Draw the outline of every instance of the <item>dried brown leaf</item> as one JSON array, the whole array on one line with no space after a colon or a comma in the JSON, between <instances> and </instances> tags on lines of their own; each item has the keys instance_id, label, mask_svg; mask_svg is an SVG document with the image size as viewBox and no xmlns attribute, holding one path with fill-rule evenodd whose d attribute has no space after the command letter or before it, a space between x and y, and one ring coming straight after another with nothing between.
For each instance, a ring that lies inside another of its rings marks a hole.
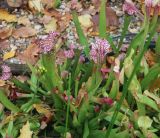
<instances>
[{"instance_id":1,"label":"dried brown leaf","mask_svg":"<svg viewBox=\"0 0 160 138\"><path fill-rule=\"evenodd\" d=\"M15 56L16 51L11 51L6 53L5 53L3 57L3 60L6 60Z\"/></svg>"},{"instance_id":2,"label":"dried brown leaf","mask_svg":"<svg viewBox=\"0 0 160 138\"><path fill-rule=\"evenodd\" d=\"M115 11L111 8L109 7L107 7L106 10L106 23L107 27L115 26L118 27L119 23L119 21ZM99 23L99 14L97 14L92 17L93 24L94 22L94 27L93 27L96 31L98 29Z\"/></svg>"},{"instance_id":3,"label":"dried brown leaf","mask_svg":"<svg viewBox=\"0 0 160 138\"><path fill-rule=\"evenodd\" d=\"M45 15L57 18L58 19L62 17L61 13L58 11L54 9L46 10L46 8L43 12Z\"/></svg>"},{"instance_id":4,"label":"dried brown leaf","mask_svg":"<svg viewBox=\"0 0 160 138\"><path fill-rule=\"evenodd\" d=\"M30 125L28 121L27 122L22 128L20 131L20 136L17 138L32 138L32 134L34 133L30 130Z\"/></svg>"},{"instance_id":5,"label":"dried brown leaf","mask_svg":"<svg viewBox=\"0 0 160 138\"><path fill-rule=\"evenodd\" d=\"M57 21L59 28L57 29L61 32L63 32L69 25L70 21L72 18L71 14L67 13L64 15L60 17L62 18L57 18L58 22Z\"/></svg>"},{"instance_id":6,"label":"dried brown leaf","mask_svg":"<svg viewBox=\"0 0 160 138\"><path fill-rule=\"evenodd\" d=\"M7 39L3 40L0 40L0 50L4 50L8 48L9 48L9 40L5 40Z\"/></svg>"},{"instance_id":7,"label":"dried brown leaf","mask_svg":"<svg viewBox=\"0 0 160 138\"><path fill-rule=\"evenodd\" d=\"M53 8L55 0L41 0L42 2L42 3L46 9L48 9Z\"/></svg>"},{"instance_id":8,"label":"dried brown leaf","mask_svg":"<svg viewBox=\"0 0 160 138\"><path fill-rule=\"evenodd\" d=\"M40 12L42 12L44 9L42 3L42 1L40 0L29 0L28 4L30 9Z\"/></svg>"},{"instance_id":9,"label":"dried brown leaf","mask_svg":"<svg viewBox=\"0 0 160 138\"><path fill-rule=\"evenodd\" d=\"M5 20L7 22L17 22L17 20L16 15L10 14L5 10L4 9L0 9L0 20Z\"/></svg>"},{"instance_id":10,"label":"dried brown leaf","mask_svg":"<svg viewBox=\"0 0 160 138\"><path fill-rule=\"evenodd\" d=\"M40 48L36 45L34 44L32 44L28 46L26 50L22 53L18 54L18 57L17 58L21 60L25 63L28 62L31 64L35 64L38 60L38 55L40 51Z\"/></svg>"},{"instance_id":11,"label":"dried brown leaf","mask_svg":"<svg viewBox=\"0 0 160 138\"><path fill-rule=\"evenodd\" d=\"M33 106L37 111L38 113L43 114L48 118L50 118L53 114L51 111L50 107L48 105L42 104L34 104Z\"/></svg>"},{"instance_id":12,"label":"dried brown leaf","mask_svg":"<svg viewBox=\"0 0 160 138\"><path fill-rule=\"evenodd\" d=\"M18 18L18 24L21 24L26 26L30 26L31 24L30 20L25 16Z\"/></svg>"},{"instance_id":13,"label":"dried brown leaf","mask_svg":"<svg viewBox=\"0 0 160 138\"><path fill-rule=\"evenodd\" d=\"M150 50L148 50L145 54L145 58L149 66L154 66L152 65L156 64L156 54L154 53Z\"/></svg>"},{"instance_id":14,"label":"dried brown leaf","mask_svg":"<svg viewBox=\"0 0 160 138\"><path fill-rule=\"evenodd\" d=\"M5 85L5 81L0 79L0 87L4 86ZM0 105L1 107L1 103Z\"/></svg>"},{"instance_id":15,"label":"dried brown leaf","mask_svg":"<svg viewBox=\"0 0 160 138\"><path fill-rule=\"evenodd\" d=\"M20 7L22 4L22 0L7 0L8 5L11 7Z\"/></svg>"},{"instance_id":16,"label":"dried brown leaf","mask_svg":"<svg viewBox=\"0 0 160 138\"><path fill-rule=\"evenodd\" d=\"M78 17L79 21L82 26L82 27L86 28L90 28L93 24L91 20L92 19L91 15L87 14L83 14L85 15L82 15Z\"/></svg>"},{"instance_id":17,"label":"dried brown leaf","mask_svg":"<svg viewBox=\"0 0 160 138\"><path fill-rule=\"evenodd\" d=\"M48 33L51 31L56 31L57 27L57 19L52 17L52 18L49 23L44 25L45 29L45 32Z\"/></svg>"},{"instance_id":18,"label":"dried brown leaf","mask_svg":"<svg viewBox=\"0 0 160 138\"><path fill-rule=\"evenodd\" d=\"M39 19L39 23L46 24L47 24L51 21L52 17L48 15L44 15L43 17Z\"/></svg>"},{"instance_id":19,"label":"dried brown leaf","mask_svg":"<svg viewBox=\"0 0 160 138\"><path fill-rule=\"evenodd\" d=\"M6 27L0 30L0 39L5 39L9 37L10 35L11 37L12 32L12 28Z\"/></svg>"},{"instance_id":20,"label":"dried brown leaf","mask_svg":"<svg viewBox=\"0 0 160 138\"><path fill-rule=\"evenodd\" d=\"M13 34L13 37L17 39L18 38L22 37L23 38L32 37L30 36L35 36L37 34L36 30L31 27L22 27L18 29L16 29L14 30L12 36Z\"/></svg>"}]
</instances>

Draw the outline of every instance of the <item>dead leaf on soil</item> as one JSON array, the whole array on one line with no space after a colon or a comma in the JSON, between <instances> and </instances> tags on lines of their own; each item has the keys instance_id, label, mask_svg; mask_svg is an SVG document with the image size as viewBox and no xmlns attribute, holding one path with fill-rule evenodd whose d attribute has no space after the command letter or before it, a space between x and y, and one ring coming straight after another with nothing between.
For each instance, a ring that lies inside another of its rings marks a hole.
<instances>
[{"instance_id":1,"label":"dead leaf on soil","mask_svg":"<svg viewBox=\"0 0 160 138\"><path fill-rule=\"evenodd\" d=\"M82 9L82 3L80 1L76 0L72 0L68 2L67 5L68 8L73 10L74 8L74 10L79 11Z\"/></svg>"},{"instance_id":2,"label":"dead leaf on soil","mask_svg":"<svg viewBox=\"0 0 160 138\"><path fill-rule=\"evenodd\" d=\"M18 54L17 58L21 60L25 63L28 62L33 65L34 64L38 61L38 55L40 51L40 47L39 49L38 45L32 44L28 46L26 50L22 53Z\"/></svg>"},{"instance_id":3,"label":"dead leaf on soil","mask_svg":"<svg viewBox=\"0 0 160 138\"><path fill-rule=\"evenodd\" d=\"M145 58L147 62L150 67L154 65L155 63L156 65L156 54L154 53L150 50L148 50L145 54Z\"/></svg>"},{"instance_id":4,"label":"dead leaf on soil","mask_svg":"<svg viewBox=\"0 0 160 138\"><path fill-rule=\"evenodd\" d=\"M11 7L20 7L22 4L22 0L7 0L8 5Z\"/></svg>"},{"instance_id":5,"label":"dead leaf on soil","mask_svg":"<svg viewBox=\"0 0 160 138\"><path fill-rule=\"evenodd\" d=\"M42 3L46 9L48 9L53 8L55 0L42 0Z\"/></svg>"},{"instance_id":6,"label":"dead leaf on soil","mask_svg":"<svg viewBox=\"0 0 160 138\"><path fill-rule=\"evenodd\" d=\"M7 22L17 22L17 20L16 15L10 14L5 10L4 9L0 9L0 20L5 20Z\"/></svg>"},{"instance_id":7,"label":"dead leaf on soil","mask_svg":"<svg viewBox=\"0 0 160 138\"><path fill-rule=\"evenodd\" d=\"M5 39L9 37L10 35L11 37L12 32L12 28L6 27L0 30L0 39Z\"/></svg>"},{"instance_id":8,"label":"dead leaf on soil","mask_svg":"<svg viewBox=\"0 0 160 138\"><path fill-rule=\"evenodd\" d=\"M20 75L22 76L17 76L16 79L17 79L23 83L27 81L28 80L29 80L28 76Z\"/></svg>"},{"instance_id":9,"label":"dead leaf on soil","mask_svg":"<svg viewBox=\"0 0 160 138\"><path fill-rule=\"evenodd\" d=\"M72 18L71 14L67 13L66 14L61 17L62 18L57 18L58 20L57 24L58 22L58 28L59 26L58 30L61 32L63 32L69 25L70 21Z\"/></svg>"},{"instance_id":10,"label":"dead leaf on soil","mask_svg":"<svg viewBox=\"0 0 160 138\"><path fill-rule=\"evenodd\" d=\"M4 50L8 48L9 48L9 40L5 40L7 39L3 40L0 40L0 50Z\"/></svg>"},{"instance_id":11,"label":"dead leaf on soil","mask_svg":"<svg viewBox=\"0 0 160 138\"><path fill-rule=\"evenodd\" d=\"M85 14L78 17L80 24L81 22L82 27L89 28L93 25L92 21L90 20L92 19L91 15L87 14Z\"/></svg>"},{"instance_id":12,"label":"dead leaf on soil","mask_svg":"<svg viewBox=\"0 0 160 138\"><path fill-rule=\"evenodd\" d=\"M16 29L14 30L12 36L17 39L18 38L22 37L23 38L32 37L30 36L35 36L37 34L36 30L31 27L22 27L18 29Z\"/></svg>"},{"instance_id":13,"label":"dead leaf on soil","mask_svg":"<svg viewBox=\"0 0 160 138\"><path fill-rule=\"evenodd\" d=\"M3 57L3 60L6 60L11 58L15 56L16 51L12 51L5 53Z\"/></svg>"},{"instance_id":14,"label":"dead leaf on soil","mask_svg":"<svg viewBox=\"0 0 160 138\"><path fill-rule=\"evenodd\" d=\"M45 32L48 33L51 31L56 31L57 27L57 18L56 20L53 16L51 20L48 24L44 25L45 29Z\"/></svg>"},{"instance_id":15,"label":"dead leaf on soil","mask_svg":"<svg viewBox=\"0 0 160 138\"><path fill-rule=\"evenodd\" d=\"M160 77L156 79L150 84L149 89L152 93L153 92L157 90L160 90Z\"/></svg>"},{"instance_id":16,"label":"dead leaf on soil","mask_svg":"<svg viewBox=\"0 0 160 138\"><path fill-rule=\"evenodd\" d=\"M22 128L21 130L20 128L20 136L17 138L32 138L32 134L34 133L30 130L30 125L28 121L27 122Z\"/></svg>"},{"instance_id":17,"label":"dead leaf on soil","mask_svg":"<svg viewBox=\"0 0 160 138\"><path fill-rule=\"evenodd\" d=\"M43 114L48 118L50 118L53 114L51 111L50 107L48 105L42 104L34 104L33 106L37 111L38 113Z\"/></svg>"},{"instance_id":18,"label":"dead leaf on soil","mask_svg":"<svg viewBox=\"0 0 160 138\"><path fill-rule=\"evenodd\" d=\"M45 15L57 18L58 19L62 17L61 13L58 11L54 9L46 10L46 9L43 11L44 15Z\"/></svg>"},{"instance_id":19,"label":"dead leaf on soil","mask_svg":"<svg viewBox=\"0 0 160 138\"><path fill-rule=\"evenodd\" d=\"M5 81L0 79L0 87L1 87L5 85Z\"/></svg>"},{"instance_id":20,"label":"dead leaf on soil","mask_svg":"<svg viewBox=\"0 0 160 138\"><path fill-rule=\"evenodd\" d=\"M30 26L31 24L30 20L25 16L18 18L18 24L20 25L21 24L25 26Z\"/></svg>"},{"instance_id":21,"label":"dead leaf on soil","mask_svg":"<svg viewBox=\"0 0 160 138\"><path fill-rule=\"evenodd\" d=\"M109 7L107 7L106 10L106 15L107 19L106 17L106 23L107 27L109 27L113 26L118 27L119 23L119 21L115 11L111 8ZM98 28L99 24L99 14L97 14L93 16L92 19L94 26L93 28L95 32Z\"/></svg>"},{"instance_id":22,"label":"dead leaf on soil","mask_svg":"<svg viewBox=\"0 0 160 138\"><path fill-rule=\"evenodd\" d=\"M43 17L39 19L39 23L46 24L47 24L51 21L52 17L48 15L44 15Z\"/></svg>"},{"instance_id":23,"label":"dead leaf on soil","mask_svg":"<svg viewBox=\"0 0 160 138\"><path fill-rule=\"evenodd\" d=\"M30 9L35 10L39 12L42 12L44 9L42 3L42 1L40 0L29 0L28 4Z\"/></svg>"}]
</instances>

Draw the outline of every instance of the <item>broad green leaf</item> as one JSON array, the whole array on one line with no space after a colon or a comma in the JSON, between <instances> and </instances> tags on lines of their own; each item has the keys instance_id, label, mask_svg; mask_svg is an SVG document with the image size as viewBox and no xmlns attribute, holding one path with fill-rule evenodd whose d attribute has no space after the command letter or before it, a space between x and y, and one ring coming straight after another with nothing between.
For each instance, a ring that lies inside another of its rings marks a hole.
<instances>
[{"instance_id":1,"label":"broad green leaf","mask_svg":"<svg viewBox=\"0 0 160 138\"><path fill-rule=\"evenodd\" d=\"M0 91L0 102L8 109L14 112L18 112L21 110L19 108L10 101L4 93L4 92L1 88Z\"/></svg>"},{"instance_id":2,"label":"broad green leaf","mask_svg":"<svg viewBox=\"0 0 160 138\"><path fill-rule=\"evenodd\" d=\"M131 16L125 15L124 23L121 35L120 40L118 45L118 49L119 51L123 43L123 41L125 37L128 30L128 26L129 26L131 20Z\"/></svg>"},{"instance_id":3,"label":"broad green leaf","mask_svg":"<svg viewBox=\"0 0 160 138\"><path fill-rule=\"evenodd\" d=\"M50 87L50 91L51 90L55 87L58 87L61 92L63 91L62 83L60 82L62 82L59 75L58 74L57 67L56 69L55 62L55 56L52 52L52 54L46 54L46 55L44 54L42 58L42 63L47 72L45 74L45 79L46 79L44 83L48 83Z\"/></svg>"},{"instance_id":4,"label":"broad green leaf","mask_svg":"<svg viewBox=\"0 0 160 138\"><path fill-rule=\"evenodd\" d=\"M115 134L117 135L112 137L111 135L111 138L129 138L130 136L129 132L127 131L129 130L125 130L123 131Z\"/></svg>"},{"instance_id":5,"label":"broad green leaf","mask_svg":"<svg viewBox=\"0 0 160 138\"><path fill-rule=\"evenodd\" d=\"M144 30L140 30L142 31L136 35L134 39L133 37L133 40L131 42L127 51L127 57L129 55L132 49L133 49L135 52L137 48L140 44L141 46L141 44L144 40L145 36Z\"/></svg>"},{"instance_id":6,"label":"broad green leaf","mask_svg":"<svg viewBox=\"0 0 160 138\"><path fill-rule=\"evenodd\" d=\"M25 91L26 92L32 92L30 93L34 92L31 90L27 84L23 83L22 82L15 78L14 77L11 81L19 88Z\"/></svg>"},{"instance_id":7,"label":"broad green leaf","mask_svg":"<svg viewBox=\"0 0 160 138\"><path fill-rule=\"evenodd\" d=\"M55 132L56 131L60 133L63 134L65 133L65 127L63 126L58 126L54 125Z\"/></svg>"},{"instance_id":8,"label":"broad green leaf","mask_svg":"<svg viewBox=\"0 0 160 138\"><path fill-rule=\"evenodd\" d=\"M149 88L149 86L153 81L154 80L157 78L160 73L160 64L157 64L151 68L148 73L144 78L141 83L141 85L142 89L146 89L148 86Z\"/></svg>"},{"instance_id":9,"label":"broad green leaf","mask_svg":"<svg viewBox=\"0 0 160 138\"><path fill-rule=\"evenodd\" d=\"M84 129L83 138L88 138L89 134L89 133L88 120L86 120L84 124Z\"/></svg>"},{"instance_id":10,"label":"broad green leaf","mask_svg":"<svg viewBox=\"0 0 160 138\"><path fill-rule=\"evenodd\" d=\"M88 101L84 101L80 108L78 115L78 120L82 125L86 119L87 114L89 106Z\"/></svg>"},{"instance_id":11,"label":"broad green leaf","mask_svg":"<svg viewBox=\"0 0 160 138\"><path fill-rule=\"evenodd\" d=\"M14 136L12 135L13 127L13 121L12 119L9 123L8 127L8 131L7 132L8 136Z\"/></svg>"},{"instance_id":12,"label":"broad green leaf","mask_svg":"<svg viewBox=\"0 0 160 138\"><path fill-rule=\"evenodd\" d=\"M114 80L112 86L111 90L109 94L109 98L110 97L113 99L115 99L119 91L119 81L118 80Z\"/></svg>"},{"instance_id":13,"label":"broad green leaf","mask_svg":"<svg viewBox=\"0 0 160 138\"><path fill-rule=\"evenodd\" d=\"M72 16L73 14L73 20L75 24L77 32L79 39L81 45L84 46L84 51L87 57L88 55L89 57L89 45L87 39L84 34L79 21L78 18L77 13L75 12L73 12Z\"/></svg>"},{"instance_id":14,"label":"broad green leaf","mask_svg":"<svg viewBox=\"0 0 160 138\"><path fill-rule=\"evenodd\" d=\"M151 127L153 121L147 116L140 116L138 119L138 126L141 128L147 129Z\"/></svg>"},{"instance_id":15,"label":"broad green leaf","mask_svg":"<svg viewBox=\"0 0 160 138\"><path fill-rule=\"evenodd\" d=\"M156 101L154 101L148 97L141 94L137 94L138 98L138 100L139 102L144 104L152 108L158 112L160 112L160 109L159 109L157 104L154 102Z\"/></svg>"}]
</instances>

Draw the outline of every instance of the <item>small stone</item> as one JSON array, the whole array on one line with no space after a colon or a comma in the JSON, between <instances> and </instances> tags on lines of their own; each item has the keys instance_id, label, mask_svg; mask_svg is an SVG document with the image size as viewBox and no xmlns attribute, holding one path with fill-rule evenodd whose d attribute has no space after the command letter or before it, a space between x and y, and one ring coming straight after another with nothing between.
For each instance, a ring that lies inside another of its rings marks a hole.
<instances>
[{"instance_id":1,"label":"small stone","mask_svg":"<svg viewBox=\"0 0 160 138\"><path fill-rule=\"evenodd\" d=\"M137 33L138 31L138 29L136 28L129 28L129 32L133 33Z\"/></svg>"},{"instance_id":2,"label":"small stone","mask_svg":"<svg viewBox=\"0 0 160 138\"><path fill-rule=\"evenodd\" d=\"M124 14L124 12L122 11L116 11L116 15L119 17L123 16Z\"/></svg>"},{"instance_id":3,"label":"small stone","mask_svg":"<svg viewBox=\"0 0 160 138\"><path fill-rule=\"evenodd\" d=\"M17 47L12 44L10 46L12 51L18 50L17 49Z\"/></svg>"},{"instance_id":4,"label":"small stone","mask_svg":"<svg viewBox=\"0 0 160 138\"><path fill-rule=\"evenodd\" d=\"M61 9L65 9L65 5L61 5L60 7Z\"/></svg>"},{"instance_id":5,"label":"small stone","mask_svg":"<svg viewBox=\"0 0 160 138\"><path fill-rule=\"evenodd\" d=\"M22 9L21 14L21 15L25 15L25 13Z\"/></svg>"},{"instance_id":6,"label":"small stone","mask_svg":"<svg viewBox=\"0 0 160 138\"><path fill-rule=\"evenodd\" d=\"M15 10L14 8L14 12L17 12L18 11L17 7Z\"/></svg>"},{"instance_id":7,"label":"small stone","mask_svg":"<svg viewBox=\"0 0 160 138\"><path fill-rule=\"evenodd\" d=\"M34 18L32 14L28 15L28 17L30 20L34 20L32 19Z\"/></svg>"},{"instance_id":8,"label":"small stone","mask_svg":"<svg viewBox=\"0 0 160 138\"><path fill-rule=\"evenodd\" d=\"M37 30L40 30L42 28L41 25L36 25L33 27Z\"/></svg>"}]
</instances>

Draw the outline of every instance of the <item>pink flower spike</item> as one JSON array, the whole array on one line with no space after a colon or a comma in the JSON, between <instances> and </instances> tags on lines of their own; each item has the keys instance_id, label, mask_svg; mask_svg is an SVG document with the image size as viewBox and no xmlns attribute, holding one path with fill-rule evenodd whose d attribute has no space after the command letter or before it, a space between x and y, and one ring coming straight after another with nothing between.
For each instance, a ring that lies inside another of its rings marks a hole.
<instances>
[{"instance_id":1,"label":"pink flower spike","mask_svg":"<svg viewBox=\"0 0 160 138\"><path fill-rule=\"evenodd\" d=\"M145 0L145 5L146 7L150 7L151 9L152 5L153 0Z\"/></svg>"},{"instance_id":2,"label":"pink flower spike","mask_svg":"<svg viewBox=\"0 0 160 138\"><path fill-rule=\"evenodd\" d=\"M70 44L69 48L71 49L75 49L77 47L73 44Z\"/></svg>"},{"instance_id":3,"label":"pink flower spike","mask_svg":"<svg viewBox=\"0 0 160 138\"><path fill-rule=\"evenodd\" d=\"M71 49L72 50L68 50L64 51L64 53L67 59L68 58L73 58L75 54L73 50Z\"/></svg>"},{"instance_id":4,"label":"pink flower spike","mask_svg":"<svg viewBox=\"0 0 160 138\"><path fill-rule=\"evenodd\" d=\"M9 73L7 72L11 72L11 71L10 67L4 64L4 65L1 66L2 70L2 72Z\"/></svg>"},{"instance_id":5,"label":"pink flower spike","mask_svg":"<svg viewBox=\"0 0 160 138\"><path fill-rule=\"evenodd\" d=\"M103 40L103 39L96 38L96 42L94 43L92 43L91 48L90 55L90 59L91 59L96 63L102 63L103 62L106 55L106 54L110 52L110 45L107 40Z\"/></svg>"},{"instance_id":6,"label":"pink flower spike","mask_svg":"<svg viewBox=\"0 0 160 138\"><path fill-rule=\"evenodd\" d=\"M133 0L125 0L124 4L123 5L123 11L130 15L132 15L136 13L137 13L137 9L132 1Z\"/></svg>"},{"instance_id":7,"label":"pink flower spike","mask_svg":"<svg viewBox=\"0 0 160 138\"><path fill-rule=\"evenodd\" d=\"M81 55L79 59L80 64L81 63L85 62L85 57Z\"/></svg>"},{"instance_id":8,"label":"pink flower spike","mask_svg":"<svg viewBox=\"0 0 160 138\"><path fill-rule=\"evenodd\" d=\"M49 31L48 38L55 39L55 37L59 36L59 33L57 32L51 31L50 33Z\"/></svg>"},{"instance_id":9,"label":"pink flower spike","mask_svg":"<svg viewBox=\"0 0 160 138\"><path fill-rule=\"evenodd\" d=\"M0 79L6 81L4 80L8 80L11 76L12 74L9 72L2 72L2 77L1 75Z\"/></svg>"},{"instance_id":10,"label":"pink flower spike","mask_svg":"<svg viewBox=\"0 0 160 138\"><path fill-rule=\"evenodd\" d=\"M47 37L39 41L38 44L41 49L41 52L45 54L51 51L55 45L57 40L57 36L60 34L56 32L50 32Z\"/></svg>"}]
</instances>

